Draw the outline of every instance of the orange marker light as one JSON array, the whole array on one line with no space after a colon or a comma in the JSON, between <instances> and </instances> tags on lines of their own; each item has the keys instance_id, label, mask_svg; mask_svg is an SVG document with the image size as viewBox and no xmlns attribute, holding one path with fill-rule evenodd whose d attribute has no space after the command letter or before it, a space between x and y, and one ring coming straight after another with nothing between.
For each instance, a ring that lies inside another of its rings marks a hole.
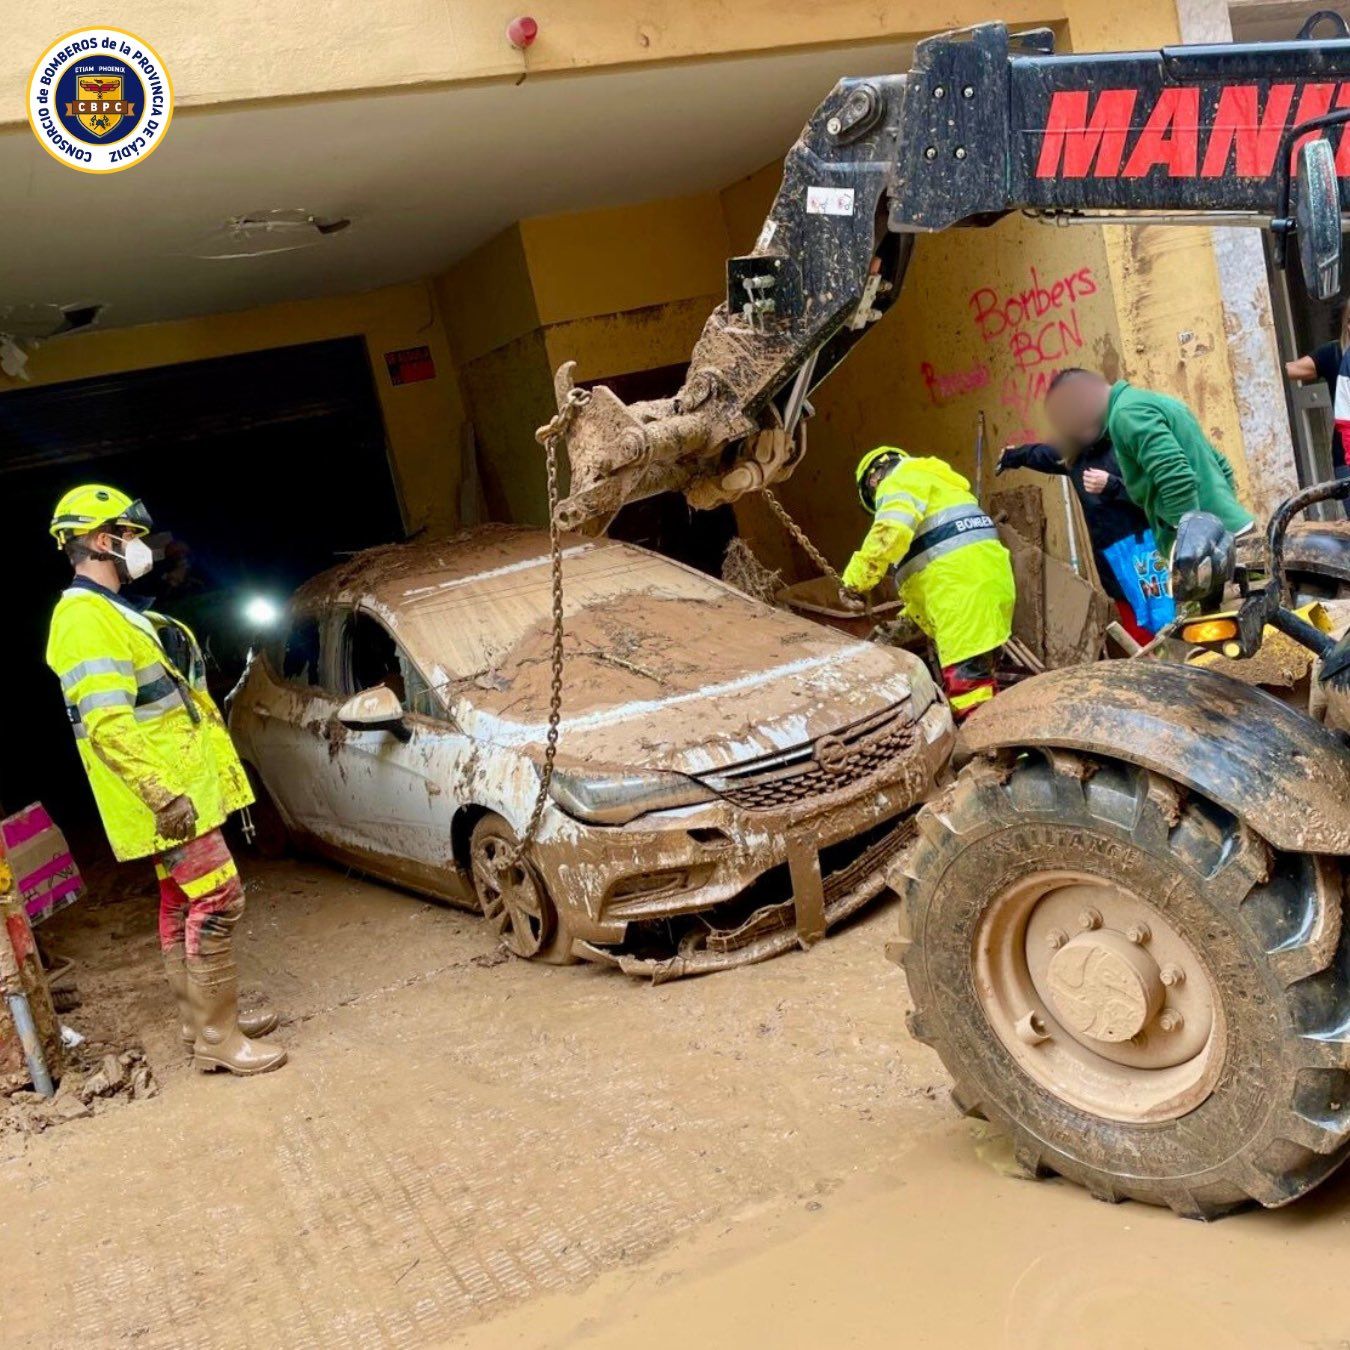
<instances>
[{"instance_id":1,"label":"orange marker light","mask_svg":"<svg viewBox=\"0 0 1350 1350\"><path fill-rule=\"evenodd\" d=\"M1232 619L1220 618L1204 620L1182 626L1181 636L1183 641L1201 645L1223 642L1238 637L1238 624Z\"/></svg>"}]
</instances>

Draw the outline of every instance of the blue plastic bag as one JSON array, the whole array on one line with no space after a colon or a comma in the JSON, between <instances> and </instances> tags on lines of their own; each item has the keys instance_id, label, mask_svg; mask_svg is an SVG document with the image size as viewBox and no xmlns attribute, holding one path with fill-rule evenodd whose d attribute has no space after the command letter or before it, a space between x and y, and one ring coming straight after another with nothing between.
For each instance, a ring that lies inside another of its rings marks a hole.
<instances>
[{"instance_id":1,"label":"blue plastic bag","mask_svg":"<svg viewBox=\"0 0 1350 1350\"><path fill-rule=\"evenodd\" d=\"M1140 628L1155 634L1174 620L1176 613L1175 603L1171 594L1169 568L1158 552L1152 531L1147 530L1140 534L1122 539L1101 551L1115 576Z\"/></svg>"}]
</instances>

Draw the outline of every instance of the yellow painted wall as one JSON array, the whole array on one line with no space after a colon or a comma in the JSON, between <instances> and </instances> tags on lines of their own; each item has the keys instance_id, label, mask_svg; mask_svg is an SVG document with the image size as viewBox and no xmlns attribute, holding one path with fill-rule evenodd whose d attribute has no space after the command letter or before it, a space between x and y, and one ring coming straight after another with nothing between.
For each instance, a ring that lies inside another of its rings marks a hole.
<instances>
[{"instance_id":1,"label":"yellow painted wall","mask_svg":"<svg viewBox=\"0 0 1350 1350\"><path fill-rule=\"evenodd\" d=\"M348 336L364 336L372 365L407 530L448 528L457 522L461 440L465 416L453 362L431 284L411 284L330 299L298 302L162 324L106 330L43 344L33 353L28 368L32 384L46 384ZM437 373L433 380L396 387L390 382L384 352L423 344L431 348ZM28 387L0 376L0 399L6 389Z\"/></svg>"},{"instance_id":2,"label":"yellow painted wall","mask_svg":"<svg viewBox=\"0 0 1350 1350\"><path fill-rule=\"evenodd\" d=\"M1213 443L1232 460L1243 496L1249 495L1249 473L1245 454L1237 383L1242 373L1230 359L1217 263L1208 228L1175 227L1113 228L1102 230L1108 269L1115 295L1126 376L1135 382L1173 394L1191 406ZM1180 29L1175 0L1141 0L1126 7L1095 3L1075 4L1069 20L1074 46L1083 51L1127 49L1179 41Z\"/></svg>"},{"instance_id":3,"label":"yellow painted wall","mask_svg":"<svg viewBox=\"0 0 1350 1350\"><path fill-rule=\"evenodd\" d=\"M461 367L539 327L540 317L520 224L514 224L437 278L435 283L454 357Z\"/></svg>"},{"instance_id":4,"label":"yellow painted wall","mask_svg":"<svg viewBox=\"0 0 1350 1350\"><path fill-rule=\"evenodd\" d=\"M0 124L24 121L23 94L35 60L58 36L84 25L112 23L141 37L157 51L172 74L178 108L313 94L518 77L526 68L534 74L920 35L936 27L960 27L993 17L985 0L949 0L939 16L908 0L644 0L584 0L539 8L516 0L386 0L242 0L212 5L181 0L122 0L113 11L90 0L56 0L46 5L7 4L0 55ZM1013 25L1044 21L1060 14L1055 0L1003 0L997 16ZM541 31L527 58L507 44L505 28L513 16L533 12Z\"/></svg>"},{"instance_id":5,"label":"yellow painted wall","mask_svg":"<svg viewBox=\"0 0 1350 1350\"><path fill-rule=\"evenodd\" d=\"M541 323L547 325L599 315L624 312L722 291L728 246L726 226L717 193L710 193L605 210L565 214L521 222L521 230Z\"/></svg>"},{"instance_id":6,"label":"yellow painted wall","mask_svg":"<svg viewBox=\"0 0 1350 1350\"><path fill-rule=\"evenodd\" d=\"M488 509L493 518L544 523L548 517L544 458L533 432L554 413L553 371L566 360L576 361L576 380L589 381L686 362L707 315L719 302L728 244L718 194L709 194L635 206L525 220L478 250L437 280L437 290L460 364L461 384L473 427Z\"/></svg>"}]
</instances>

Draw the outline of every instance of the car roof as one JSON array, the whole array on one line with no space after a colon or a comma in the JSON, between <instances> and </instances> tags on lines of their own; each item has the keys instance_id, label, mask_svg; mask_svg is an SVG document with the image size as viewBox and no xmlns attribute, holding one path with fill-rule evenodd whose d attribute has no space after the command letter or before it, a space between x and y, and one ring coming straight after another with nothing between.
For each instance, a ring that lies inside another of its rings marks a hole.
<instances>
[{"instance_id":1,"label":"car roof","mask_svg":"<svg viewBox=\"0 0 1350 1350\"><path fill-rule=\"evenodd\" d=\"M425 586L429 591L448 580L488 580L496 571L506 575L512 568L548 557L549 535L544 528L487 523L448 535L380 546L360 552L309 580L294 594L293 608L303 610L334 601L353 603L367 599L395 611L405 608ZM597 548L623 547L615 540L566 533L561 537L564 549L585 545Z\"/></svg>"}]
</instances>

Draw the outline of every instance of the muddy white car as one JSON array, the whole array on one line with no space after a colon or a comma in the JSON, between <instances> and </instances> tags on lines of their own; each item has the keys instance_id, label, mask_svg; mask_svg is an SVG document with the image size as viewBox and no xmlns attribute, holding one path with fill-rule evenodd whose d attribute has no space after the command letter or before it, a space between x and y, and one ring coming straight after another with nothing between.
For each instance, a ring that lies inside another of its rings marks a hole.
<instances>
[{"instance_id":1,"label":"muddy white car","mask_svg":"<svg viewBox=\"0 0 1350 1350\"><path fill-rule=\"evenodd\" d=\"M662 979L756 961L813 941L883 891L883 873L912 831L911 816L944 772L954 735L950 714L919 658L855 639L756 602L718 581L639 548L601 538L568 537L564 550L566 660L559 755L542 821L523 862L503 868L529 818L540 781L550 684L550 572L545 532L490 526L448 540L375 549L317 577L297 592L277 641L253 657L230 702L230 728L277 826L316 851L398 885L484 912L516 955L561 961L585 959Z\"/></svg>"}]
</instances>

